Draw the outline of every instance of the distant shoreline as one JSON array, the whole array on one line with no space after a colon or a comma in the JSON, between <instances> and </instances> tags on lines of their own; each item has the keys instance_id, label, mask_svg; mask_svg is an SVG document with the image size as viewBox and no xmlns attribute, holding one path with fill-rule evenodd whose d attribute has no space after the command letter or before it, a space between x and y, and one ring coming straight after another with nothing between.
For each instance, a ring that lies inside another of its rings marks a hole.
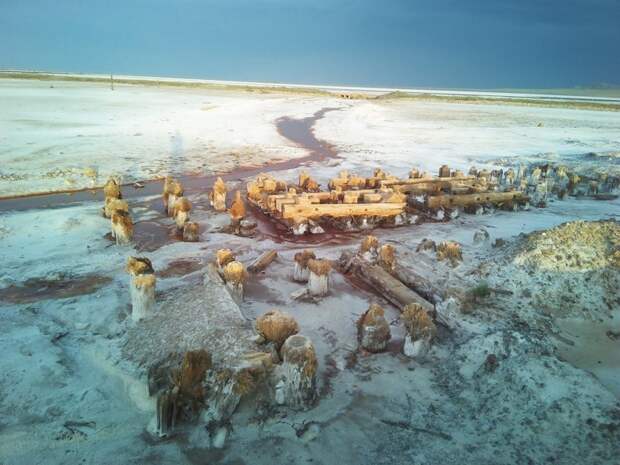
<instances>
[{"instance_id":1,"label":"distant shoreline","mask_svg":"<svg viewBox=\"0 0 620 465\"><path fill-rule=\"evenodd\" d=\"M332 97L342 96L347 98L385 101L402 100L439 101L458 103L510 104L559 108L591 110L620 111L620 89L590 89L598 95L583 95L587 89L574 89L579 95L570 95L561 92L568 92L573 89L495 91L446 89L408 89L290 84L174 78L141 76L111 75L91 74L57 73L34 71L0 70L0 79L19 79L28 80L109 83L113 81L114 85L134 85L207 89L264 93L278 93Z\"/></svg>"}]
</instances>

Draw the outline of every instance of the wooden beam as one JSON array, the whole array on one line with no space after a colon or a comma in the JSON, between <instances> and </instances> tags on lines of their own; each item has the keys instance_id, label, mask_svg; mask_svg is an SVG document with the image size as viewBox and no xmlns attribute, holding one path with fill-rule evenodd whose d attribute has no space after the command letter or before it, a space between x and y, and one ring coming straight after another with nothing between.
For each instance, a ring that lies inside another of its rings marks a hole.
<instances>
[{"instance_id":1,"label":"wooden beam","mask_svg":"<svg viewBox=\"0 0 620 465\"><path fill-rule=\"evenodd\" d=\"M257 273L263 270L272 262L276 259L278 255L275 250L270 250L265 252L255 259L248 267L248 271L253 273Z\"/></svg>"},{"instance_id":2,"label":"wooden beam","mask_svg":"<svg viewBox=\"0 0 620 465\"><path fill-rule=\"evenodd\" d=\"M373 203L371 204L326 204L304 205L283 205L282 214L282 219L307 218L314 218L326 216L336 217L359 216L394 216L403 212L405 208L406 203Z\"/></svg>"},{"instance_id":3,"label":"wooden beam","mask_svg":"<svg viewBox=\"0 0 620 465\"><path fill-rule=\"evenodd\" d=\"M391 179L382 180L380 185L386 187L399 186L403 186L421 184L433 184L442 183L451 185L452 183L461 182L459 183L470 182L474 182L478 179L473 176L462 176L458 177L454 176L456 177L428 178L400 179L395 180Z\"/></svg>"},{"instance_id":4,"label":"wooden beam","mask_svg":"<svg viewBox=\"0 0 620 465\"><path fill-rule=\"evenodd\" d=\"M479 205L487 203L496 204L511 201L524 201L528 199L521 191L511 191L509 192L489 192L469 194L442 195L430 196L426 197L425 205L427 208L436 209L443 207L451 208L456 207L464 207L474 205Z\"/></svg>"}]
</instances>

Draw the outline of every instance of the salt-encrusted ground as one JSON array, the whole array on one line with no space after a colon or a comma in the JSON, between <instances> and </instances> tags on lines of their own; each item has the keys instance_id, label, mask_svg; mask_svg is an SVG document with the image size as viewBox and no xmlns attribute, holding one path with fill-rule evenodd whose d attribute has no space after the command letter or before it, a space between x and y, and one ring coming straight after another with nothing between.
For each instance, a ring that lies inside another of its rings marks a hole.
<instances>
[{"instance_id":1,"label":"salt-encrusted ground","mask_svg":"<svg viewBox=\"0 0 620 465\"><path fill-rule=\"evenodd\" d=\"M343 167L372 167L388 163L393 170L407 170L413 159L422 169L433 169L445 162L463 168L472 161L509 156L531 156L542 154L546 157L594 152L617 152L620 145L620 116L617 112L558 109L512 105L468 104L403 100L344 100L330 96L283 94L149 86L117 85L112 92L108 84L92 83L0 79L0 163L0 196L75 189L102 185L109 175L121 176L125 182L161 177L167 174L204 174L303 156L305 152L278 133L274 123L280 116L306 117L325 107L341 109L328 113L315 127L319 138L335 145L346 158Z\"/></svg>"},{"instance_id":2,"label":"salt-encrusted ground","mask_svg":"<svg viewBox=\"0 0 620 465\"><path fill-rule=\"evenodd\" d=\"M160 177L166 174L205 174L217 171L229 171L241 165L259 165L269 161L298 157L305 153L278 134L273 123L280 115L308 116L328 104L323 98L308 99L297 96L166 88L117 85L113 92L108 85L89 83L21 81L0 79L0 128L0 196L83 188L102 185L109 175L121 176L125 182Z\"/></svg>"},{"instance_id":3,"label":"salt-encrusted ground","mask_svg":"<svg viewBox=\"0 0 620 465\"><path fill-rule=\"evenodd\" d=\"M319 304L294 302L289 294L300 287L290 281L295 250L310 245L320 257L337 258L344 249L359 246L360 235L344 236L304 245L283 239L263 224L256 239L241 238L216 232L229 218L210 211L204 189L189 193L195 208L192 216L202 227L201 243L182 243L171 237L172 221L163 217L159 197L129 199L136 224L136 247L118 248L103 236L110 230L97 202L0 214L0 334L0 464L79 463L95 464L192 463L268 464L277 463L481 463L616 463L620 445L620 370L618 364L620 307L617 287L618 269L609 269L602 280L598 269L537 269L528 260L541 242L518 235L576 220L620 219L620 201L571 200L552 202L547 208L479 216L464 215L450 222L374 231L381 241L395 244L400 259L414 266L419 260L436 264L436 277L457 276L470 287L485 279L491 286L514 294L495 293L458 316L459 326L453 333L444 329L428 359L414 362L399 354L403 333L396 309L334 272L332 293ZM220 247L232 248L246 264L265 249L276 248L280 257L263 274L250 279L241 309L250 320L273 306L292 313L316 347L319 360L321 401L310 412L255 411L250 402L243 403L232 421L225 449L210 449L208 434L199 428L182 433L174 440L155 441L144 430L155 414L140 369L122 357L120 344L131 325L128 280L123 268L128 255L147 254L158 273L158 300L182 299L186 288L200 286L202 267ZM222 97L255 106L246 114L226 121L204 120L205 132L219 132L222 155L236 144L215 128L229 125L241 134L257 120L265 130L249 144L291 145L274 130L273 119L282 116L308 116L324 106L343 106L317 122L317 134L334 144L342 158L311 167L322 183L343 167L363 167L367 173L375 166L400 174L413 165L432 169L446 161L453 165L469 166L467 158L488 159L556 152L558 157L620 150L617 113L541 109L457 104L348 102L313 97L241 97L227 94ZM356 354L355 321L375 298L385 307L394 339L388 352L369 356ZM415 254L415 246L425 237L456 240L464 244L464 263L454 269L437 261L432 253ZM560 234L554 248L570 242L562 256L601 250ZM483 227L491 234L488 242L474 245L473 234ZM179 91L133 89L175 100ZM492 352L500 362L494 371L484 371L484 360ZM162 118L165 105L144 111L143 118ZM65 136L49 129L38 136L42 142ZM152 148L169 141L153 129ZM257 112L277 101L277 109L267 118ZM570 133L579 143L575 151L564 138ZM498 237L509 241L503 248L491 246ZM445 138L435 125L452 125ZM157 157L137 144L134 153ZM277 174L294 181L296 169ZM296 147L285 154L306 155ZM119 166L113 157L107 160L114 169ZM183 116L177 124L192 126ZM117 154L112 144L106 153Z\"/></svg>"}]
</instances>

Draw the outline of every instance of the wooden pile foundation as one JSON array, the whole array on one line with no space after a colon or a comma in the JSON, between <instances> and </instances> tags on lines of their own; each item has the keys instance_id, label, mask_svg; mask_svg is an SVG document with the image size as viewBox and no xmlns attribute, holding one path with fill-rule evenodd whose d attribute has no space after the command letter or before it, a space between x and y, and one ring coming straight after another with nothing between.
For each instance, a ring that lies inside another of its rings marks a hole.
<instances>
[{"instance_id":1,"label":"wooden pile foundation","mask_svg":"<svg viewBox=\"0 0 620 465\"><path fill-rule=\"evenodd\" d=\"M296 234L325 232L322 226L326 223L339 229L352 230L369 229L378 226L393 226L410 223L425 217L429 219L436 218L438 212L442 212L441 218L449 218L442 213L462 209L476 211L478 207L492 206L513 208L527 202L528 198L524 193L511 187L503 190L490 174L484 170L468 176L459 171L452 171L444 164L437 178L413 169L407 179L401 179L377 169L368 179L344 171L328 182L329 191L320 191L317 184L307 173L301 173L298 185L291 186L268 175L262 174L247 184L248 200L265 214L283 223Z\"/></svg>"}]
</instances>

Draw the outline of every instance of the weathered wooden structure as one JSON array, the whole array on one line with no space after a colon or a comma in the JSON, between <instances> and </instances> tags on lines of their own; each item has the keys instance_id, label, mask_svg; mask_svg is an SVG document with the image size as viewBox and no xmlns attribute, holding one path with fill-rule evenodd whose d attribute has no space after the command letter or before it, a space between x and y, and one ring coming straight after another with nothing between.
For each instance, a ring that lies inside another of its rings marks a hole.
<instances>
[{"instance_id":1,"label":"weathered wooden structure","mask_svg":"<svg viewBox=\"0 0 620 465\"><path fill-rule=\"evenodd\" d=\"M296 234L324 232L325 224L346 230L367 229L377 226L397 226L425 218L436 219L449 218L455 210L463 209L475 211L477 207L493 206L514 208L527 202L528 197L514 186L502 187L497 177L486 171L471 171L475 174L464 175L460 170L452 171L444 164L439 171L439 177L432 177L427 173L421 174L416 170L411 171L408 178L402 179L377 169L367 178L356 176L344 171L328 182L329 191L319 191L319 184L303 171L297 185L291 186L268 175L263 174L247 184L248 201L266 214L285 224ZM447 217L444 212L451 213Z\"/></svg>"}]
</instances>

